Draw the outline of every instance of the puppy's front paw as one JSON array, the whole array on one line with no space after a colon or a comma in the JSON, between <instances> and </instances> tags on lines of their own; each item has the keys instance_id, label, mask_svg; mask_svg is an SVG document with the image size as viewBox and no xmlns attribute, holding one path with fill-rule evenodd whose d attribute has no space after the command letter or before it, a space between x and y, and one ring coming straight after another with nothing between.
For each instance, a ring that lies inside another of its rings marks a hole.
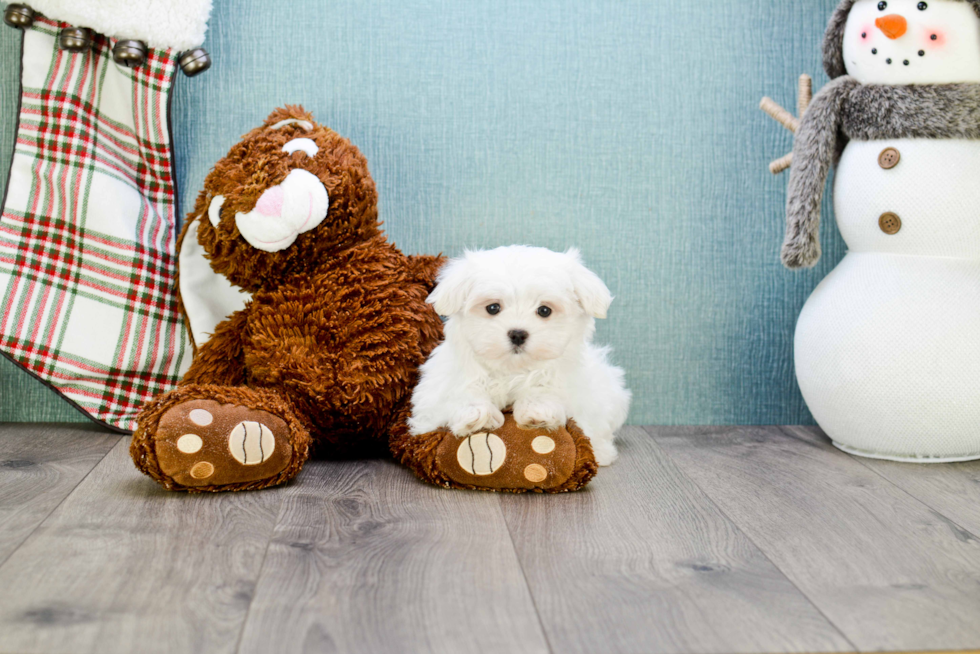
<instances>
[{"instance_id":1,"label":"puppy's front paw","mask_svg":"<svg viewBox=\"0 0 980 654\"><path fill-rule=\"evenodd\" d=\"M537 398L533 399L521 399L516 402L513 409L513 414L518 426L527 429L542 429L555 430L567 423L567 416L563 405L555 400L544 398Z\"/></svg>"},{"instance_id":2,"label":"puppy's front paw","mask_svg":"<svg viewBox=\"0 0 980 654\"><path fill-rule=\"evenodd\" d=\"M612 464L618 459L618 451L614 443L610 440L593 440L591 443L593 451L597 464L604 467Z\"/></svg>"},{"instance_id":3,"label":"puppy's front paw","mask_svg":"<svg viewBox=\"0 0 980 654\"><path fill-rule=\"evenodd\" d=\"M458 437L464 437L480 431L490 431L500 428L504 423L504 417L501 411L489 402L481 402L467 405L456 411L449 429Z\"/></svg>"}]
</instances>

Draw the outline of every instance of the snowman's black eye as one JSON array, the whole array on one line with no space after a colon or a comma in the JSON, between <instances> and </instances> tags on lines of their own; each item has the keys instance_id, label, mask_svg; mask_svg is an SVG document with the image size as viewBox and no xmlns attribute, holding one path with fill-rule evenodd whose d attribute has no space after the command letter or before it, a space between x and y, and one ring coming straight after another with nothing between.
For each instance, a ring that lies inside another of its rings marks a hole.
<instances>
[{"instance_id":1,"label":"snowman's black eye","mask_svg":"<svg viewBox=\"0 0 980 654\"><path fill-rule=\"evenodd\" d=\"M925 2L919 2L917 6L917 7L920 11L924 11L928 9L928 4Z\"/></svg>"},{"instance_id":2,"label":"snowman's black eye","mask_svg":"<svg viewBox=\"0 0 980 654\"><path fill-rule=\"evenodd\" d=\"M491 315L495 315L499 314L501 310L501 306L497 303L493 303L486 307L486 311Z\"/></svg>"},{"instance_id":3,"label":"snowman's black eye","mask_svg":"<svg viewBox=\"0 0 980 654\"><path fill-rule=\"evenodd\" d=\"M878 8L880 11L884 11L887 9L888 3L883 1L878 3Z\"/></svg>"}]
</instances>

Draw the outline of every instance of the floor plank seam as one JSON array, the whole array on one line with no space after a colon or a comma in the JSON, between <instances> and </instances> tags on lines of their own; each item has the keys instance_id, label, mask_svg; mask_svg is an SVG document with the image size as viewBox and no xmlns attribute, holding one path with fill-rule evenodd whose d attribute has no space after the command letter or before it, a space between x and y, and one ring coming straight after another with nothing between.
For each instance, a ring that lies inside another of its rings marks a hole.
<instances>
[{"instance_id":1,"label":"floor plank seam","mask_svg":"<svg viewBox=\"0 0 980 654\"><path fill-rule=\"evenodd\" d=\"M24 538L9 554L0 561L0 568L2 568L11 557L21 549L30 539L50 518L65 502L69 498L76 492L78 488L92 473L95 469L99 467L124 437L120 435L115 442L109 447L105 453L78 481L72 488L48 513Z\"/></svg>"},{"instance_id":2,"label":"floor plank seam","mask_svg":"<svg viewBox=\"0 0 980 654\"><path fill-rule=\"evenodd\" d=\"M826 443L815 443L799 436L792 430L792 427L798 427L804 429L818 429L820 428L802 425L800 426L774 425L778 432L802 444L823 450L827 450L826 445L830 447L830 451L837 453L844 453L828 442Z\"/></svg>"},{"instance_id":3,"label":"floor plank seam","mask_svg":"<svg viewBox=\"0 0 980 654\"><path fill-rule=\"evenodd\" d=\"M661 447L664 456L668 458L681 476L698 488L708 502L718 510L752 545L799 593L813 608L841 637L851 647L853 652L862 651L803 589L766 553L765 549L746 532L741 527L736 520L717 503L697 481L692 478L672 457L666 448ZM658 441L653 432L654 427L644 425L643 430L655 441Z\"/></svg>"},{"instance_id":4,"label":"floor plank seam","mask_svg":"<svg viewBox=\"0 0 980 654\"><path fill-rule=\"evenodd\" d=\"M532 604L543 637L548 650L552 654L556 654L551 642L540 613L535 595L527 578L523 562L518 552L516 544L510 524L505 515L502 504L503 499L498 492L496 499L501 518L505 524L514 554L515 559L521 572L521 576L523 580Z\"/></svg>"},{"instance_id":5,"label":"floor plank seam","mask_svg":"<svg viewBox=\"0 0 980 654\"><path fill-rule=\"evenodd\" d=\"M914 495L909 491L888 478L862 460L857 460L861 465L884 481L897 489L915 501L943 518L956 527L972 537L978 542L980 542L980 536L970 529L965 527L939 509L936 508L926 501ZM948 464L931 464L934 465L950 465Z\"/></svg>"},{"instance_id":6,"label":"floor plank seam","mask_svg":"<svg viewBox=\"0 0 980 654\"><path fill-rule=\"evenodd\" d=\"M241 624L234 652L238 653L242 650L245 631L251 614L258 591L259 585L262 581L268 555L270 549L276 534L277 529L285 511L287 492L283 491L282 497L275 521L273 525L264 549L261 562L255 578L255 582L249 604ZM291 485L287 485L287 489Z\"/></svg>"},{"instance_id":7,"label":"floor plank seam","mask_svg":"<svg viewBox=\"0 0 980 654\"><path fill-rule=\"evenodd\" d=\"M980 535L960 524L941 510L935 507L925 500L912 494L911 492L882 474L869 460L846 453L836 448L830 443L825 443L822 449L848 457L855 461L889 485L928 509L941 516L950 523L980 542ZM809 442L793 435L785 426L781 426L779 431L801 442ZM911 465L952 465L950 464L907 464Z\"/></svg>"}]
</instances>

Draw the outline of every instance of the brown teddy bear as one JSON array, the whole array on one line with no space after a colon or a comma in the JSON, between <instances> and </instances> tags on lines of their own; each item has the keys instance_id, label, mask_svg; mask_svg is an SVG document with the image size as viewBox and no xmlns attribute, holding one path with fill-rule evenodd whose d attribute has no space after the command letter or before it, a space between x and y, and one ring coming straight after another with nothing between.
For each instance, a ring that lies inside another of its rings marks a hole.
<instances>
[{"instance_id":1,"label":"brown teddy bear","mask_svg":"<svg viewBox=\"0 0 980 654\"><path fill-rule=\"evenodd\" d=\"M442 337L442 321L426 301L444 259L436 256L406 256L387 240L378 222L377 193L364 156L350 142L317 122L299 106L275 110L262 126L249 132L211 171L180 236L183 307L188 317L199 310L188 294L191 271L183 258L185 246L199 246L214 272L244 294L241 308L213 327L213 335L199 337L194 360L178 388L149 402L140 414L130 450L137 467L170 490L213 491L256 489L286 482L298 473L312 450L325 457L378 455L386 449L426 481L449 487L554 492L578 489L597 471L588 440L573 423L556 432L521 431L511 419L497 432L458 439L447 430L411 437L406 424L418 367Z\"/></svg>"}]
</instances>

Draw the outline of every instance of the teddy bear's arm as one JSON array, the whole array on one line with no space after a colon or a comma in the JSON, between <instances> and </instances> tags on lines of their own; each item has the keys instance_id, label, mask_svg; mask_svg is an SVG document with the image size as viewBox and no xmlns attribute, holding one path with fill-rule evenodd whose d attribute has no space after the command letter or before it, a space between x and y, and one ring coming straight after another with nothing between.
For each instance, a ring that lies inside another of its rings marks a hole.
<instances>
[{"instance_id":1,"label":"teddy bear's arm","mask_svg":"<svg viewBox=\"0 0 980 654\"><path fill-rule=\"evenodd\" d=\"M247 325L247 313L243 310L234 313L226 320L218 324L212 337L197 349L193 362L182 380L180 384L209 384L229 386L243 385L247 382L244 358L244 343Z\"/></svg>"},{"instance_id":2,"label":"teddy bear's arm","mask_svg":"<svg viewBox=\"0 0 980 654\"><path fill-rule=\"evenodd\" d=\"M386 415L410 393L417 367L424 361L423 332L420 313L426 310L423 291L390 279L383 269L359 276L357 284L341 283L332 277L323 277L305 284L257 293L252 299L246 360L250 383L286 388L290 394L304 397L322 410L355 419L370 415Z\"/></svg>"}]
</instances>

